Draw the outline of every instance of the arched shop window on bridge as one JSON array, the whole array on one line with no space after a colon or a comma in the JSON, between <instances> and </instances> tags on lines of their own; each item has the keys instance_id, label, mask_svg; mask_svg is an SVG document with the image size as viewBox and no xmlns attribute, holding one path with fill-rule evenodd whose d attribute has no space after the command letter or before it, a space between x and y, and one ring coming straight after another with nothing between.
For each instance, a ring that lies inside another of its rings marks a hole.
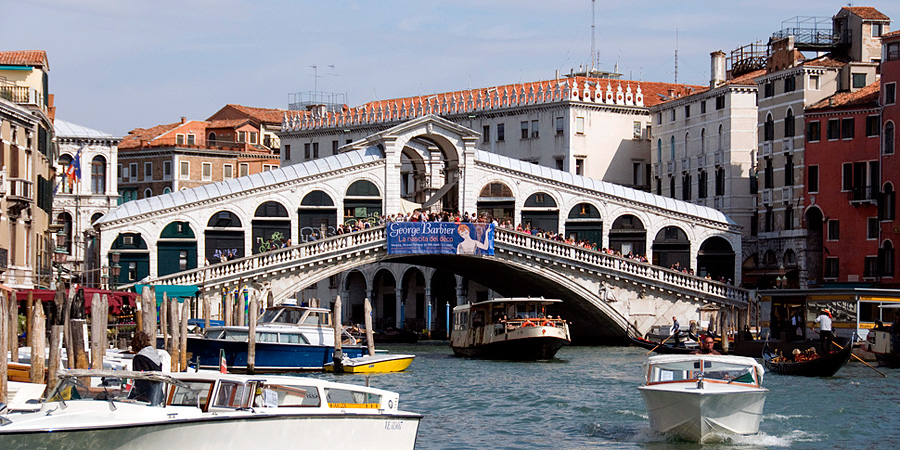
<instances>
[{"instance_id":1,"label":"arched shop window on bridge","mask_svg":"<svg viewBox=\"0 0 900 450\"><path fill-rule=\"evenodd\" d=\"M308 193L302 199L298 213L298 234L300 242L306 242L313 239L321 239L333 235L335 231L337 223L337 211L334 202L330 196L321 190L317 190Z\"/></svg>"},{"instance_id":2,"label":"arched shop window on bridge","mask_svg":"<svg viewBox=\"0 0 900 450\"><path fill-rule=\"evenodd\" d=\"M353 225L360 221L368 221L373 224L376 224L382 213L382 200L380 192L375 184L367 180L357 180L348 187L344 200L344 224Z\"/></svg>"},{"instance_id":3,"label":"arched shop window on bridge","mask_svg":"<svg viewBox=\"0 0 900 450\"><path fill-rule=\"evenodd\" d=\"M665 267L672 267L677 263L680 269L690 269L690 243L685 232L679 228L674 226L668 226L658 232L653 242L653 264L659 265Z\"/></svg>"},{"instance_id":4,"label":"arched shop window on bridge","mask_svg":"<svg viewBox=\"0 0 900 450\"><path fill-rule=\"evenodd\" d=\"M507 220L514 221L515 209L515 198L510 188L503 183L497 182L493 182L485 186L481 191L477 200L477 214L480 216L485 215L495 218L501 223ZM465 213L465 210L459 213Z\"/></svg>"},{"instance_id":5,"label":"arched shop window on bridge","mask_svg":"<svg viewBox=\"0 0 900 450\"><path fill-rule=\"evenodd\" d=\"M234 259L243 257L245 245L244 240L244 233L240 219L234 213L227 211L219 211L210 218L205 233L205 258L210 264L214 264Z\"/></svg>"},{"instance_id":6,"label":"arched shop window on bridge","mask_svg":"<svg viewBox=\"0 0 900 450\"><path fill-rule=\"evenodd\" d=\"M521 215L523 226L530 225L531 229L539 229L551 232L558 232L559 225L559 211L556 202L550 194L540 192L530 195L525 201Z\"/></svg>"},{"instance_id":7,"label":"arched shop window on bridge","mask_svg":"<svg viewBox=\"0 0 900 450\"><path fill-rule=\"evenodd\" d=\"M62 212L58 214L56 223L63 226L62 231L62 235L56 234L57 240L56 245L57 249L64 249L65 253L72 256L73 228L73 223L72 216L67 212Z\"/></svg>"},{"instance_id":8,"label":"arched shop window on bridge","mask_svg":"<svg viewBox=\"0 0 900 450\"><path fill-rule=\"evenodd\" d=\"M252 242L251 246L253 254L277 249L287 244L291 237L290 220L287 211L283 205L274 201L269 201L260 205L256 210L252 224Z\"/></svg>"},{"instance_id":9,"label":"arched shop window on bridge","mask_svg":"<svg viewBox=\"0 0 900 450\"><path fill-rule=\"evenodd\" d=\"M621 252L622 256L631 253L635 255L646 255L646 249L647 233L642 221L635 216L628 214L619 217L615 220L609 233L609 248L615 251Z\"/></svg>"},{"instance_id":10,"label":"arched shop window on bridge","mask_svg":"<svg viewBox=\"0 0 900 450\"><path fill-rule=\"evenodd\" d=\"M735 254L735 252L728 240L718 236L714 236L707 239L702 243L698 252L697 261L697 275L704 277L708 275L712 280L734 280Z\"/></svg>"},{"instance_id":11,"label":"arched shop window on bridge","mask_svg":"<svg viewBox=\"0 0 900 450\"><path fill-rule=\"evenodd\" d=\"M161 276L195 268L197 267L197 242L196 237L188 222L171 222L163 229L157 242L158 256L158 266L157 275Z\"/></svg>"},{"instance_id":12,"label":"arched shop window on bridge","mask_svg":"<svg viewBox=\"0 0 900 450\"><path fill-rule=\"evenodd\" d=\"M122 233L117 236L110 250L108 264L112 269L117 263L119 266L119 276L113 280L111 270L111 283L115 286L123 284L133 283L141 280L145 277L149 276L149 261L150 257L148 248L146 243L139 233ZM114 253L118 253L119 259L118 263L114 262Z\"/></svg>"},{"instance_id":13,"label":"arched shop window on bridge","mask_svg":"<svg viewBox=\"0 0 900 450\"><path fill-rule=\"evenodd\" d=\"M567 220L565 224L565 236L574 238L577 241L585 241L597 244L598 248L602 247L603 229L603 222L599 210L594 206L588 203L581 203L572 208L569 212Z\"/></svg>"}]
</instances>

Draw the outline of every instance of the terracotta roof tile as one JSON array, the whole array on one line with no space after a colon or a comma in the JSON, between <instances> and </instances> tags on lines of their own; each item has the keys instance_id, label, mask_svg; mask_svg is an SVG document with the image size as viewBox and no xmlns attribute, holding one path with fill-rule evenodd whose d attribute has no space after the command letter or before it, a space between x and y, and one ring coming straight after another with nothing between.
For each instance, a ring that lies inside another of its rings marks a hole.
<instances>
[{"instance_id":1,"label":"terracotta roof tile","mask_svg":"<svg viewBox=\"0 0 900 450\"><path fill-rule=\"evenodd\" d=\"M880 91L880 80L854 92L840 92L822 100L806 108L808 110L824 110L838 108L869 105L876 106Z\"/></svg>"},{"instance_id":2,"label":"terracotta roof tile","mask_svg":"<svg viewBox=\"0 0 900 450\"><path fill-rule=\"evenodd\" d=\"M827 54L822 56L802 62L801 65L805 66L820 67L842 67L847 64L847 61L840 60L835 58L831 54Z\"/></svg>"},{"instance_id":3,"label":"terracotta roof tile","mask_svg":"<svg viewBox=\"0 0 900 450\"><path fill-rule=\"evenodd\" d=\"M896 30L898 31L894 31L887 33L884 34L880 37L883 39L887 39L896 37L900 36L900 30Z\"/></svg>"},{"instance_id":4,"label":"terracotta roof tile","mask_svg":"<svg viewBox=\"0 0 900 450\"><path fill-rule=\"evenodd\" d=\"M46 52L42 50L25 50L23 51L6 51L0 52L0 64L7 65L17 65L40 66L47 64L47 59Z\"/></svg>"},{"instance_id":5,"label":"terracotta roof tile","mask_svg":"<svg viewBox=\"0 0 900 450\"><path fill-rule=\"evenodd\" d=\"M236 118L234 112L238 112L241 115L255 119L258 122L268 124L276 124L280 125L287 110L253 107L235 104L228 104L219 111L208 118L207 120L212 120L213 118L230 119Z\"/></svg>"},{"instance_id":6,"label":"terracotta roof tile","mask_svg":"<svg viewBox=\"0 0 900 450\"><path fill-rule=\"evenodd\" d=\"M724 84L731 85L756 85L755 79L766 74L767 71L764 69L760 69L755 71L749 72L729 80Z\"/></svg>"},{"instance_id":7,"label":"terracotta roof tile","mask_svg":"<svg viewBox=\"0 0 900 450\"><path fill-rule=\"evenodd\" d=\"M251 121L250 119L225 119L221 120L213 120L208 122L206 128L234 128L239 127Z\"/></svg>"},{"instance_id":8,"label":"terracotta roof tile","mask_svg":"<svg viewBox=\"0 0 900 450\"><path fill-rule=\"evenodd\" d=\"M155 126L148 129L140 128L133 129L123 138L118 147L120 149L136 148L140 147L142 142L148 142L153 140L163 134L176 128L181 125L180 121L175 123Z\"/></svg>"},{"instance_id":9,"label":"terracotta roof tile","mask_svg":"<svg viewBox=\"0 0 900 450\"><path fill-rule=\"evenodd\" d=\"M842 10L847 10L865 20L890 20L890 18L874 8L875 7L843 7Z\"/></svg>"}]
</instances>

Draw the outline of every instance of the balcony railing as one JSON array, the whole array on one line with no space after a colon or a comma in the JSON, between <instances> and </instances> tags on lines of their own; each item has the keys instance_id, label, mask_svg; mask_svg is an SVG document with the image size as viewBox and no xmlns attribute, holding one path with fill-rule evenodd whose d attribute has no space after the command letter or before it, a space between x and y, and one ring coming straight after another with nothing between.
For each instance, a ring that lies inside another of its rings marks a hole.
<instances>
[{"instance_id":1,"label":"balcony railing","mask_svg":"<svg viewBox=\"0 0 900 450\"><path fill-rule=\"evenodd\" d=\"M170 136L158 138L151 140L141 140L139 146L141 148L177 147L181 148L200 149L213 149L239 151L255 151L268 153L268 151L258 144L253 144L246 142L236 142L228 140L209 140L201 136L196 136L192 139L185 135L180 136Z\"/></svg>"},{"instance_id":2,"label":"balcony railing","mask_svg":"<svg viewBox=\"0 0 900 450\"><path fill-rule=\"evenodd\" d=\"M0 84L0 97L17 104L31 105L39 107L43 109L44 105L43 95L38 91L28 86L19 86L4 84Z\"/></svg>"},{"instance_id":3,"label":"balcony railing","mask_svg":"<svg viewBox=\"0 0 900 450\"><path fill-rule=\"evenodd\" d=\"M877 192L875 188L871 186L864 186L862 187L855 187L849 191L850 203L872 203L876 202Z\"/></svg>"},{"instance_id":4,"label":"balcony railing","mask_svg":"<svg viewBox=\"0 0 900 450\"><path fill-rule=\"evenodd\" d=\"M7 199L29 202L33 202L33 183L28 180L17 178L9 178L9 190L7 194Z\"/></svg>"}]
</instances>

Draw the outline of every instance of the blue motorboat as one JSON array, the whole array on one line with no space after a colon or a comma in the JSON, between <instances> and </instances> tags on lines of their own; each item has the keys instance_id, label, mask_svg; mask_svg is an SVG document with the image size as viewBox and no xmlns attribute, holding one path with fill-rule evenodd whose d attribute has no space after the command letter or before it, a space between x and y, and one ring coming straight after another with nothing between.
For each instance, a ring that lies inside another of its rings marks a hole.
<instances>
[{"instance_id":1,"label":"blue motorboat","mask_svg":"<svg viewBox=\"0 0 900 450\"><path fill-rule=\"evenodd\" d=\"M321 370L326 363L332 362L334 347L334 334L331 310L321 308L299 306L292 302L287 302L278 306L267 308L257 322L255 368L256 372L280 372L310 370ZM223 350L229 372L246 372L249 328L245 326L211 326L204 330L202 336L188 336L187 349L193 362L198 359L202 369L216 369L220 367L220 355ZM366 347L355 344L354 338L345 332L342 347L344 354L351 358L366 355Z\"/></svg>"}]
</instances>

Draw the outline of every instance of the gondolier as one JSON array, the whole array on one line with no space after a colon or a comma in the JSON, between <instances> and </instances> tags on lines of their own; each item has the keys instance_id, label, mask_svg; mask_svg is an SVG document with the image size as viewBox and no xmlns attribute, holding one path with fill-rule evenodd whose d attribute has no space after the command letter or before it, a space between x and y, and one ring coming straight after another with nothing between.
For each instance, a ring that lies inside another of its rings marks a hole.
<instances>
[{"instance_id":1,"label":"gondolier","mask_svg":"<svg viewBox=\"0 0 900 450\"><path fill-rule=\"evenodd\" d=\"M831 352L831 342L833 338L832 323L832 317L829 309L825 308L815 320L815 323L819 324L820 329L819 330L820 341L823 354L826 355Z\"/></svg>"},{"instance_id":2,"label":"gondolier","mask_svg":"<svg viewBox=\"0 0 900 450\"><path fill-rule=\"evenodd\" d=\"M677 317L673 316L673 323L670 330L670 336L674 337L674 342L675 346L680 345L680 325L677 320Z\"/></svg>"}]
</instances>

